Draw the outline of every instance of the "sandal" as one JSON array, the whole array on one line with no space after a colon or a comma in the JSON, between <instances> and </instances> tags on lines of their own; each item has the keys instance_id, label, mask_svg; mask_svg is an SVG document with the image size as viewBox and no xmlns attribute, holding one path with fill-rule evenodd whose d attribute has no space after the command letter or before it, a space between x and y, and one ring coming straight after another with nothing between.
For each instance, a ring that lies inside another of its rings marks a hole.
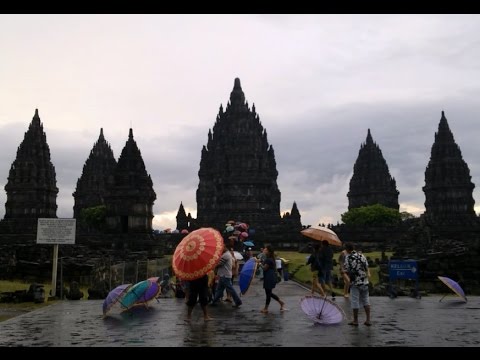
<instances>
[{"instance_id":1,"label":"sandal","mask_svg":"<svg viewBox=\"0 0 480 360\"><path fill-rule=\"evenodd\" d=\"M364 325L369 326L373 325L370 323L372 322L366 322L368 321L364 322Z\"/></svg>"},{"instance_id":2,"label":"sandal","mask_svg":"<svg viewBox=\"0 0 480 360\"><path fill-rule=\"evenodd\" d=\"M266 314L269 312L267 309L263 309L259 312Z\"/></svg>"},{"instance_id":3,"label":"sandal","mask_svg":"<svg viewBox=\"0 0 480 360\"><path fill-rule=\"evenodd\" d=\"M360 325L359 324L352 321L353 322L349 322L348 325L356 326Z\"/></svg>"}]
</instances>

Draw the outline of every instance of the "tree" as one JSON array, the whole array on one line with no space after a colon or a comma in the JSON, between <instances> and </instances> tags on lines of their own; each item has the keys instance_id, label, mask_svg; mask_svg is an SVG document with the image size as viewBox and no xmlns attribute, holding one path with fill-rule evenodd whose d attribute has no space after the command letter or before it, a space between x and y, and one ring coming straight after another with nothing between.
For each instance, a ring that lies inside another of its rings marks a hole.
<instances>
[{"instance_id":1,"label":"tree","mask_svg":"<svg viewBox=\"0 0 480 360\"><path fill-rule=\"evenodd\" d=\"M88 226L98 230L102 230L104 228L106 216L106 205L101 205L82 209L80 215L80 220Z\"/></svg>"},{"instance_id":2,"label":"tree","mask_svg":"<svg viewBox=\"0 0 480 360\"><path fill-rule=\"evenodd\" d=\"M396 225L401 221L401 216L398 210L392 209L379 204L376 204L352 209L342 214L341 217L342 221L347 225L362 225L373 226Z\"/></svg>"},{"instance_id":3,"label":"tree","mask_svg":"<svg viewBox=\"0 0 480 360\"><path fill-rule=\"evenodd\" d=\"M404 211L400 213L401 219L403 221L415 218L416 217L412 214L406 211Z\"/></svg>"}]
</instances>

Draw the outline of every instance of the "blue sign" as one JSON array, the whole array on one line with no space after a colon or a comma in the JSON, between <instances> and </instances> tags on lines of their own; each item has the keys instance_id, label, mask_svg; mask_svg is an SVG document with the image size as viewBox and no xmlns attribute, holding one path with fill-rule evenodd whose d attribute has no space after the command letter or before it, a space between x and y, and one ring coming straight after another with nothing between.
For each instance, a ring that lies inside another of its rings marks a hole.
<instances>
[{"instance_id":1,"label":"blue sign","mask_svg":"<svg viewBox=\"0 0 480 360\"><path fill-rule=\"evenodd\" d=\"M418 268L416 260L389 260L389 277L390 281L397 279L418 279Z\"/></svg>"}]
</instances>

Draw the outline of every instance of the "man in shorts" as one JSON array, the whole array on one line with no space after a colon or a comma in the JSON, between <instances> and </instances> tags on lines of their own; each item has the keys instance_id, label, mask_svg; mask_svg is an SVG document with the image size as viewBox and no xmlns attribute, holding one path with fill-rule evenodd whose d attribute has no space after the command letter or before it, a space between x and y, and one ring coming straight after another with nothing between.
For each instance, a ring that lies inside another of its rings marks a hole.
<instances>
[{"instance_id":1,"label":"man in shorts","mask_svg":"<svg viewBox=\"0 0 480 360\"><path fill-rule=\"evenodd\" d=\"M353 320L347 324L354 326L358 326L358 315L360 306L364 307L366 315L366 320L363 325L371 326L370 315L369 288L368 288L370 273L367 260L366 260L365 256L355 251L354 246L349 242L345 247L348 254L345 259L345 270L346 270L351 284L350 293L350 301L353 314Z\"/></svg>"}]
</instances>

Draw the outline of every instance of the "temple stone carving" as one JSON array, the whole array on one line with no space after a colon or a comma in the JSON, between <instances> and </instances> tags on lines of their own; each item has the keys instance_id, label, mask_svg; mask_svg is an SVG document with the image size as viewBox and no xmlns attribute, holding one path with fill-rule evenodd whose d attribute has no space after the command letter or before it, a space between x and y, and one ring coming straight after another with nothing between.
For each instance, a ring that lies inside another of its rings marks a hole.
<instances>
[{"instance_id":1,"label":"temple stone carving","mask_svg":"<svg viewBox=\"0 0 480 360\"><path fill-rule=\"evenodd\" d=\"M153 205L156 198L152 180L146 169L141 153L133 137L133 132L130 128L128 139L123 149L112 177L109 177L108 189L105 196L105 204L107 208L106 220L107 232L114 233L152 233Z\"/></svg>"},{"instance_id":2,"label":"temple stone carving","mask_svg":"<svg viewBox=\"0 0 480 360\"><path fill-rule=\"evenodd\" d=\"M478 219L474 210L474 206L473 191L475 186L471 180L469 167L463 159L460 148L456 143L445 116L443 110L441 117L438 130L435 134L435 139L431 149L431 156L425 172L425 185L423 188L425 195L425 206L426 210L424 214L429 223L456 224L477 223Z\"/></svg>"},{"instance_id":3,"label":"temple stone carving","mask_svg":"<svg viewBox=\"0 0 480 360\"><path fill-rule=\"evenodd\" d=\"M227 220L246 222L253 228L268 231L281 225L280 206L281 194L277 185L277 173L274 149L267 141L267 131L263 127L254 105L250 108L241 87L240 80L236 78L226 109L221 105L212 131L209 129L207 145L202 148L199 173L199 183L196 195L197 203L197 220L198 226L213 226L222 229Z\"/></svg>"},{"instance_id":4,"label":"temple stone carving","mask_svg":"<svg viewBox=\"0 0 480 360\"><path fill-rule=\"evenodd\" d=\"M390 174L388 166L378 145L374 142L369 129L365 143L361 144L358 157L354 165L354 170L353 175L350 181L350 189L347 195L349 202L348 210L355 208L377 204L398 210L399 208L398 198L399 192L396 187L396 181Z\"/></svg>"},{"instance_id":5,"label":"temple stone carving","mask_svg":"<svg viewBox=\"0 0 480 360\"><path fill-rule=\"evenodd\" d=\"M36 111L22 142L17 149L17 155L11 166L5 188L7 199L5 206L5 215L0 228L0 233L17 233L36 232L37 218L56 218L57 205L56 200L58 192L55 169L51 161L49 148L43 126L37 108Z\"/></svg>"},{"instance_id":6,"label":"temple stone carving","mask_svg":"<svg viewBox=\"0 0 480 360\"><path fill-rule=\"evenodd\" d=\"M117 164L110 145L104 138L103 129L100 129L100 134L98 139L91 150L89 156L84 165L82 173L77 182L76 190L73 194L74 200L74 218L79 218L82 209L101 205L105 205L105 199L109 177L112 177Z\"/></svg>"}]
</instances>

